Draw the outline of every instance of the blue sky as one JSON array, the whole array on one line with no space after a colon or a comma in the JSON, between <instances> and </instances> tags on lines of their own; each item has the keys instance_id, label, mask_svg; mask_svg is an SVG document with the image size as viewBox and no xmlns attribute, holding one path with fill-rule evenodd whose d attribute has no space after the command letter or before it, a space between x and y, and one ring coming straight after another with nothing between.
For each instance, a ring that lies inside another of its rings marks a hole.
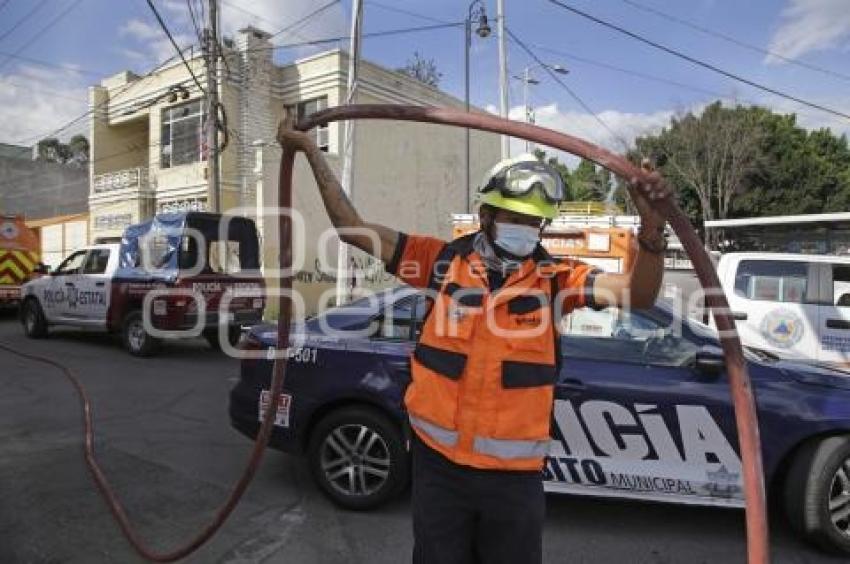
<instances>
[{"instance_id":1,"label":"blue sky","mask_svg":"<svg viewBox=\"0 0 850 564\"><path fill-rule=\"evenodd\" d=\"M125 68L141 73L173 52L143 0L0 0L0 142L32 142L37 136L51 131L86 111L87 86ZM802 68L671 22L635 5L639 4L771 51L850 76L850 0L566 0L566 3L750 79L845 112L850 111L850 80ZM572 72L563 79L610 128L628 141L638 134L664 125L675 113L697 109L721 96L744 103L760 103L784 112L796 111L802 124L850 132L850 122L770 95L684 62L571 14L545 0L505 0L507 26L549 63L565 65ZM435 60L443 76L441 87L460 98L463 94L463 29L458 27L364 40L364 56L387 67L399 67L416 51ZM542 71L537 71L540 84L531 87L531 103L536 109L538 123L571 132L621 151L621 144ZM424 25L436 21L461 21L469 4L452 0L365 0L365 31L370 32ZM221 0L226 34L248 23L274 32L325 4L326 0ZM498 105L497 40L493 37L474 40L471 75L473 104L485 107ZM293 32L275 38L276 44L346 35L351 1L343 0ZM194 39L185 0L156 0L181 45ZM518 75L531 60L518 46L509 43L509 68ZM522 82L511 80L511 115L521 118ZM281 63L325 48L280 49L275 56ZM5 56L11 53L61 66L57 68ZM66 9L68 14L42 35L41 30ZM487 10L495 29L495 0L487 0ZM84 129L83 122L63 132L64 136ZM38 8L26 22L20 20L34 8ZM636 77L635 72L654 78Z\"/></svg>"}]
</instances>

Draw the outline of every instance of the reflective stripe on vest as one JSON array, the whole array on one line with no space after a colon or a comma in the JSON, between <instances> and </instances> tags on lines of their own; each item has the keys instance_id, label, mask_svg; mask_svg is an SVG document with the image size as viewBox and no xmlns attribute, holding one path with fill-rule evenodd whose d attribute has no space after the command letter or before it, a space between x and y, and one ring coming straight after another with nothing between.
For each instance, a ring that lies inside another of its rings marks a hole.
<instances>
[{"instance_id":1,"label":"reflective stripe on vest","mask_svg":"<svg viewBox=\"0 0 850 564\"><path fill-rule=\"evenodd\" d=\"M545 456L548 452L550 440L520 440L498 439L479 437L474 438L473 450L478 453L505 459L532 458Z\"/></svg>"},{"instance_id":2,"label":"reflective stripe on vest","mask_svg":"<svg viewBox=\"0 0 850 564\"><path fill-rule=\"evenodd\" d=\"M449 430L424 420L409 413L409 418L411 425L424 432L433 439L439 443L447 447L454 447L458 439L458 432Z\"/></svg>"}]
</instances>

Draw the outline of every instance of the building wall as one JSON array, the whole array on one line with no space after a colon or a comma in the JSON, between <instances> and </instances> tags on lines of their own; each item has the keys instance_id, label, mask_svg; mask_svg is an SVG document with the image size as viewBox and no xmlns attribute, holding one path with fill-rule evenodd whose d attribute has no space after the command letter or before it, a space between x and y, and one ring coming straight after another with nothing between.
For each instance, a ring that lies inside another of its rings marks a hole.
<instances>
[{"instance_id":1,"label":"building wall","mask_svg":"<svg viewBox=\"0 0 850 564\"><path fill-rule=\"evenodd\" d=\"M37 232L39 239L41 261L54 269L75 250L86 245L90 240L88 214L81 214L71 216L65 216L38 221L27 221L28 225Z\"/></svg>"},{"instance_id":2,"label":"building wall","mask_svg":"<svg viewBox=\"0 0 850 564\"><path fill-rule=\"evenodd\" d=\"M0 156L0 214L21 214L28 220L87 211L87 200L89 192L89 176L87 170L73 165L53 163Z\"/></svg>"},{"instance_id":3,"label":"building wall","mask_svg":"<svg viewBox=\"0 0 850 564\"><path fill-rule=\"evenodd\" d=\"M237 35L234 49L226 54L231 72L221 87L221 98L227 110L230 143L221 158L222 180L222 209L256 217L264 247L264 263L269 270L279 262L277 223L273 210L264 215L260 208L277 206L277 181L280 153L274 136L285 107L323 96L330 108L346 102L348 55L337 49L278 67L272 61L267 33L248 27ZM465 138L463 129L409 123L361 122L357 123L354 202L363 217L405 231L430 234L448 239L451 235L451 214L468 211L465 181ZM173 84L182 84L190 90L192 99L198 96L181 65L173 65L150 78L137 79L128 90L130 75L117 75L92 92L95 99L102 90L123 99L107 112L111 131L104 133L100 124L94 126L92 145L127 142L116 138L119 128L146 128L151 184L158 211L171 202L207 197L207 167L205 162L159 169L159 149L162 109L171 104L161 96ZM302 257L296 273L296 289L305 297L304 315L320 310L334 297L337 239L323 236L331 227L307 162L300 156L296 164L294 199L304 229L294 242ZM410 78L363 61L357 103L394 103L462 107L464 102ZM473 132L471 166L473 185L499 157L499 136ZM356 287L380 287L396 283L374 259L354 251L350 262L364 268L354 279ZM328 161L338 175L340 171L344 126L330 124ZM198 61L192 61L201 80L203 74ZM92 205L92 222L100 211ZM134 213L145 213L140 205ZM130 197L122 205L132 205ZM328 257L323 265L318 257ZM277 283L269 276L271 287Z\"/></svg>"}]
</instances>

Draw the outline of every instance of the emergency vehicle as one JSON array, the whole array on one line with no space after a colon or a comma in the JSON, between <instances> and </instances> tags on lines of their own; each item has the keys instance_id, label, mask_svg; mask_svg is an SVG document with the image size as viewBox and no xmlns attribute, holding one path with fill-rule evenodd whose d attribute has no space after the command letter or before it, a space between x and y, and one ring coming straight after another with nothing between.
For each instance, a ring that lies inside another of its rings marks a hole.
<instances>
[{"instance_id":1,"label":"emergency vehicle","mask_svg":"<svg viewBox=\"0 0 850 564\"><path fill-rule=\"evenodd\" d=\"M622 273L630 270L636 255L636 231L639 226L638 218L634 216L592 215L580 216L562 215L555 218L544 232L541 243L552 256L574 258L595 266L607 272ZM452 214L452 235L454 239L479 230L477 216L472 214Z\"/></svg>"},{"instance_id":2,"label":"emergency vehicle","mask_svg":"<svg viewBox=\"0 0 850 564\"><path fill-rule=\"evenodd\" d=\"M128 227L119 243L91 245L75 251L47 276L27 283L22 288L21 320L25 334L33 339L46 337L51 326L63 325L90 328L121 335L126 349L133 355L150 356L161 339L182 336L203 336L215 347L220 347L222 335L232 343L238 341L242 326L260 322L265 307L263 278L259 269L258 237L253 221L243 217L229 217L207 213L189 212L158 215L149 221Z\"/></svg>"},{"instance_id":3,"label":"emergency vehicle","mask_svg":"<svg viewBox=\"0 0 850 564\"><path fill-rule=\"evenodd\" d=\"M26 226L22 216L0 216L0 307L10 305L17 305L20 300L20 286L27 281L35 276L39 261L39 242L37 234Z\"/></svg>"},{"instance_id":4,"label":"emergency vehicle","mask_svg":"<svg viewBox=\"0 0 850 564\"><path fill-rule=\"evenodd\" d=\"M744 508L742 464L724 359L716 333L703 324L678 316L672 309L660 303L650 310L620 312L608 333L566 333L561 339L562 362L555 386L551 444L543 470L544 487L548 492L730 508ZM410 378L410 358L427 305L424 294L404 286L333 309L292 328L286 377L269 445L277 449L307 456L317 486L335 503L347 508L366 509L382 505L404 488L409 479L408 439L403 397ZM797 532L828 550L850 554L850 382L845 371L783 359L750 347L745 352L758 412L766 484L771 498L784 510ZM243 337L240 379L230 393L230 424L248 437L255 438L269 402L273 361L278 331L271 325L256 325Z\"/></svg>"},{"instance_id":5,"label":"emergency vehicle","mask_svg":"<svg viewBox=\"0 0 850 564\"><path fill-rule=\"evenodd\" d=\"M850 257L842 256L790 254L755 252L736 252L722 255L717 268L719 279L730 306L741 340L744 344L766 350L783 357L806 359L846 365L850 364Z\"/></svg>"}]
</instances>

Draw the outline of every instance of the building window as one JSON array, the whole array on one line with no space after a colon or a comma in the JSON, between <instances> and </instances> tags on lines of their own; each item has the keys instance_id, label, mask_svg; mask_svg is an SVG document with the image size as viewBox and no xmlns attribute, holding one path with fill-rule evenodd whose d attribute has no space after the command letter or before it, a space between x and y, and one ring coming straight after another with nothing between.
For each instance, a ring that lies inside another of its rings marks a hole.
<instances>
[{"instance_id":1,"label":"building window","mask_svg":"<svg viewBox=\"0 0 850 564\"><path fill-rule=\"evenodd\" d=\"M295 105L290 107L290 110L294 109L298 120L304 119L317 112L327 108L327 95L322 97L300 102ZM326 125L312 129L309 134L320 149L325 152L329 152L329 129L327 123Z\"/></svg>"},{"instance_id":2,"label":"building window","mask_svg":"<svg viewBox=\"0 0 850 564\"><path fill-rule=\"evenodd\" d=\"M204 114L201 101L194 101L164 109L162 114L161 135L161 149L160 168L167 168L201 161L206 159L206 148L204 130Z\"/></svg>"}]
</instances>

